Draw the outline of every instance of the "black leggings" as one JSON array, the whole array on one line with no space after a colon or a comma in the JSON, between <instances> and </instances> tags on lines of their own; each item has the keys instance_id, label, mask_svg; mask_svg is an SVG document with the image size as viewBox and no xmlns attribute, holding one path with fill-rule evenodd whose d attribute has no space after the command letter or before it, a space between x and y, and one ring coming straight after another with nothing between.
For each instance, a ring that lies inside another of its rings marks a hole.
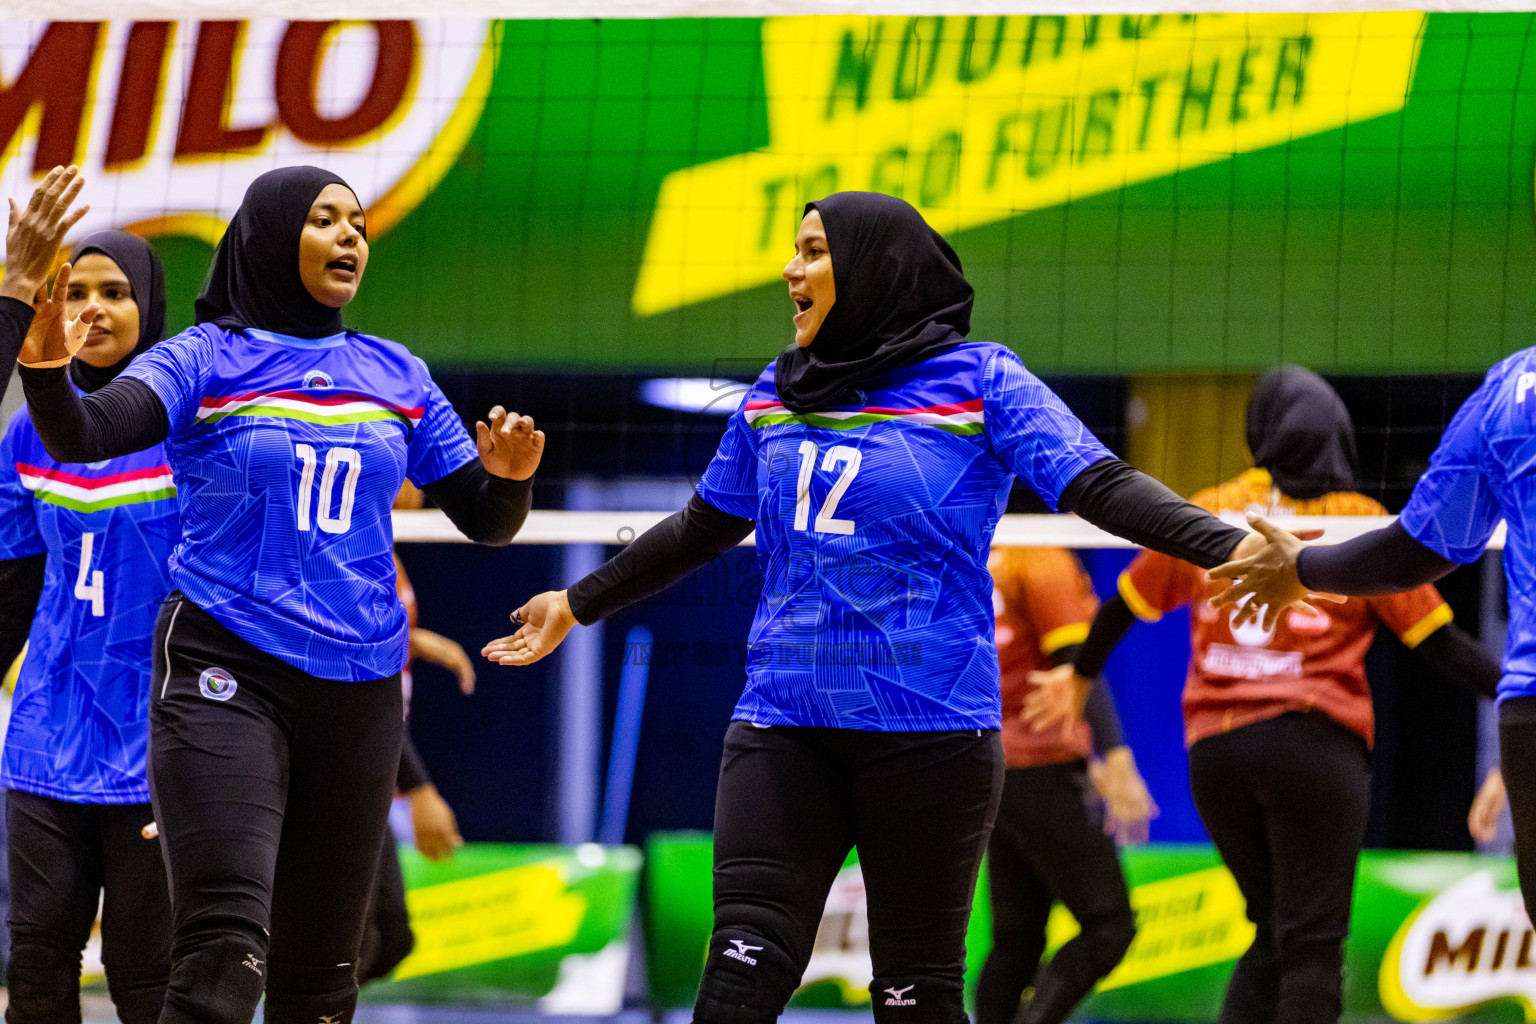
<instances>
[{"instance_id":1,"label":"black leggings","mask_svg":"<svg viewBox=\"0 0 1536 1024\"><path fill-rule=\"evenodd\" d=\"M415 941L408 914L403 876L398 847L393 833L386 829L379 855L356 973L360 984L387 977L413 949Z\"/></svg>"},{"instance_id":2,"label":"black leggings","mask_svg":"<svg viewBox=\"0 0 1536 1024\"><path fill-rule=\"evenodd\" d=\"M1354 879L1369 810L1370 768L1364 740L1322 714L1294 712L1197 741L1188 752L1194 801L1213 841L1247 901L1247 915L1256 927L1255 939L1234 970L1219 1020L1220 1024L1327 1024L1338 1020L1342 1010L1343 945L1347 936Z\"/></svg>"},{"instance_id":3,"label":"black leggings","mask_svg":"<svg viewBox=\"0 0 1536 1024\"><path fill-rule=\"evenodd\" d=\"M979 864L995 817L1004 765L997 730L895 733L788 727L760 728L734 721L727 732L717 794L714 841L714 931L693 1018L702 1024L771 1024L782 1012L809 960L829 889L849 850L857 845L867 895L874 1018L906 1024L963 1024L964 940Z\"/></svg>"},{"instance_id":4,"label":"black leggings","mask_svg":"<svg viewBox=\"0 0 1536 1024\"><path fill-rule=\"evenodd\" d=\"M102 956L111 997L123 1024L155 1024L160 1016L170 969L171 911L159 841L141 834L155 818L149 804L103 805L66 802L15 789L6 794L9 841L11 958L6 967L9 1002L5 1015L9 1024L79 1024L81 956L101 902L102 914Z\"/></svg>"},{"instance_id":5,"label":"black leggings","mask_svg":"<svg viewBox=\"0 0 1536 1024\"><path fill-rule=\"evenodd\" d=\"M1518 876L1528 915L1536 921L1536 697L1513 697L1499 703L1499 720L1502 774L1505 782L1514 832Z\"/></svg>"},{"instance_id":6,"label":"black leggings","mask_svg":"<svg viewBox=\"0 0 1536 1024\"><path fill-rule=\"evenodd\" d=\"M996 826L987 852L994 944L981 973L976 992L976 1024L1008 1024L1018 1015L1022 993L1032 984L1035 991L1020 1024L1059 1024L1123 957L1137 931L1115 843L1105 834L1102 804L1089 783L1084 761L1007 770ZM1046 927L1053 903L1059 898L1082 928L1042 969L1038 967L1046 945Z\"/></svg>"},{"instance_id":7,"label":"black leggings","mask_svg":"<svg viewBox=\"0 0 1536 1024\"><path fill-rule=\"evenodd\" d=\"M157 625L151 704L150 783L168 866L174 922L171 977L161 1024L249 1024L264 988L267 1024L350 1023L356 1002L355 967L397 769L402 731L400 678L345 683L313 677L250 645L179 594L173 594Z\"/></svg>"}]
</instances>

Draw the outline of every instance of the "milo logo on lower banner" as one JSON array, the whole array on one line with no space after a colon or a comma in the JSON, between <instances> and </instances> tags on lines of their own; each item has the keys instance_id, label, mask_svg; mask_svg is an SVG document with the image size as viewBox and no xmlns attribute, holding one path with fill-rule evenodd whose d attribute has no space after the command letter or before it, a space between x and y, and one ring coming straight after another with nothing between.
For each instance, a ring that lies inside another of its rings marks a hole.
<instances>
[{"instance_id":1,"label":"milo logo on lower banner","mask_svg":"<svg viewBox=\"0 0 1536 1024\"><path fill-rule=\"evenodd\" d=\"M454 164L482 112L495 62L497 31L484 20L256 21L0 22L0 192L26 197L39 177L55 164L79 163L89 177L91 209L76 234L116 225L144 234L175 233L217 240L252 178L278 165L321 164L349 181L368 208L368 231L375 237L411 210Z\"/></svg>"},{"instance_id":2,"label":"milo logo on lower banner","mask_svg":"<svg viewBox=\"0 0 1536 1024\"><path fill-rule=\"evenodd\" d=\"M1405 921L1391 941L1380 967L1379 984L1382 1007L1402 1022L1440 1020L1494 999L1515 998L1525 1004L1527 1021L1536 1018L1536 933L1528 919L1519 890L1497 888L1491 872L1479 871L1442 890Z\"/></svg>"}]
</instances>

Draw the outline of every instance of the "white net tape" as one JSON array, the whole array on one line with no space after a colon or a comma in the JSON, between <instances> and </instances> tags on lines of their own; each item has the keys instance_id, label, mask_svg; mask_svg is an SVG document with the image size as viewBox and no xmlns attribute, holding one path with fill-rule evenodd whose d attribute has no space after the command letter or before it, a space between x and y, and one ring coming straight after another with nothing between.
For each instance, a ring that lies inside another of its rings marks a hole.
<instances>
[{"instance_id":1,"label":"white net tape","mask_svg":"<svg viewBox=\"0 0 1536 1024\"><path fill-rule=\"evenodd\" d=\"M514 543L531 544L588 544L623 545L672 513L652 511L586 512L573 511L532 511ZM995 546L1047 546L1077 549L1137 547L1133 543L1104 532L1073 515L1040 515L1019 514L1002 516L994 538ZM394 512L394 528L396 542L467 542L441 511ZM1322 543L1337 543L1392 523L1395 517L1320 516L1316 517L1288 517L1278 522L1291 529L1318 527L1325 531ZM1488 547L1503 549L1505 529L1501 523ZM1224 518L1240 526L1242 517L1227 514ZM744 543L756 543L750 535Z\"/></svg>"}]
</instances>

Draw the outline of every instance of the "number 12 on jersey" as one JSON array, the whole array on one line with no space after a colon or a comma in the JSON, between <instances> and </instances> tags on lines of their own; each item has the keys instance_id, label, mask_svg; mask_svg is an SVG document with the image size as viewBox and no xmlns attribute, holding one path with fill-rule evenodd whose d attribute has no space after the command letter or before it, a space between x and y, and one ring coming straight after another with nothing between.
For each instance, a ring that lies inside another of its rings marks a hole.
<instances>
[{"instance_id":1,"label":"number 12 on jersey","mask_svg":"<svg viewBox=\"0 0 1536 1024\"><path fill-rule=\"evenodd\" d=\"M349 529L355 498L357 483L361 470L361 457L358 451L345 447L327 449L318 498L317 515L314 521L321 531L334 534L344 533ZM295 447L296 456L301 460L302 466L297 503L297 527L299 531L311 531L311 497L318 460L316 449L309 444L297 443ZM337 474L342 465L346 465L346 475L343 483L340 507L333 517L331 513L332 495Z\"/></svg>"},{"instance_id":2,"label":"number 12 on jersey","mask_svg":"<svg viewBox=\"0 0 1536 1024\"><path fill-rule=\"evenodd\" d=\"M814 532L847 535L854 534L856 524L854 520L834 518L836 507L852 483L860 468L863 454L857 449L842 444L829 448L821 462L822 471L831 471L841 464L844 468L825 499L814 521ZM814 441L804 440L799 445L800 463L796 495L795 515L793 528L798 531L806 531L810 517L810 484L820 452Z\"/></svg>"}]
</instances>

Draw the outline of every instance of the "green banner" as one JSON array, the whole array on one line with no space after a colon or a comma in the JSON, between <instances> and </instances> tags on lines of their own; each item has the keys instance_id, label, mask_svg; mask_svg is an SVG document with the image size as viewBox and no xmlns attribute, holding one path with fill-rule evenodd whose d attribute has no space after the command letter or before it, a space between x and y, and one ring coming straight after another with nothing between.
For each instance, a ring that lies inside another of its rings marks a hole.
<instances>
[{"instance_id":1,"label":"green banner","mask_svg":"<svg viewBox=\"0 0 1536 1024\"><path fill-rule=\"evenodd\" d=\"M641 857L633 847L513 845L473 843L464 845L449 862L431 863L408 848L401 853L415 947L389 980L366 986L363 998L376 1002L486 1002L530 1004L555 1014L608 1014L620 1010L629 960L629 937Z\"/></svg>"},{"instance_id":2,"label":"green banner","mask_svg":"<svg viewBox=\"0 0 1536 1024\"><path fill-rule=\"evenodd\" d=\"M509 21L0 22L0 188L21 196L51 163L78 160L89 175L87 228L121 224L161 240L177 325L186 323L210 250L252 176L278 163L319 162L348 177L368 207L373 252L350 324L403 341L432 363L635 369L766 361L790 337L790 306L779 278L803 200L840 188L902 194L953 240L978 291L973 336L1009 343L1037 371L1140 373L1253 369L1281 359L1347 372L1479 371L1536 336L1532 191L1536 127L1531 14L1360 13Z\"/></svg>"},{"instance_id":3,"label":"green banner","mask_svg":"<svg viewBox=\"0 0 1536 1024\"><path fill-rule=\"evenodd\" d=\"M1459 1020L1484 1024L1536 1020L1536 933L1526 918L1510 859L1471 855L1367 851L1361 858L1346 956L1345 1018L1354 1022ZM1103 981L1079 1013L1092 1020L1205 1024L1216 1019L1232 966L1255 934L1234 881L1209 846L1155 845L1123 852L1139 933L1122 963ZM646 847L649 860L646 917L652 999L661 1007L691 1005L710 931L710 840L706 835L678 833L654 835ZM871 975L863 885L856 861L850 858L833 887L801 990L792 1005L850 1007L868 1006ZM968 981L972 986L992 942L984 872L967 939ZM1076 932L1076 922L1058 905L1048 924L1048 956Z\"/></svg>"}]
</instances>

